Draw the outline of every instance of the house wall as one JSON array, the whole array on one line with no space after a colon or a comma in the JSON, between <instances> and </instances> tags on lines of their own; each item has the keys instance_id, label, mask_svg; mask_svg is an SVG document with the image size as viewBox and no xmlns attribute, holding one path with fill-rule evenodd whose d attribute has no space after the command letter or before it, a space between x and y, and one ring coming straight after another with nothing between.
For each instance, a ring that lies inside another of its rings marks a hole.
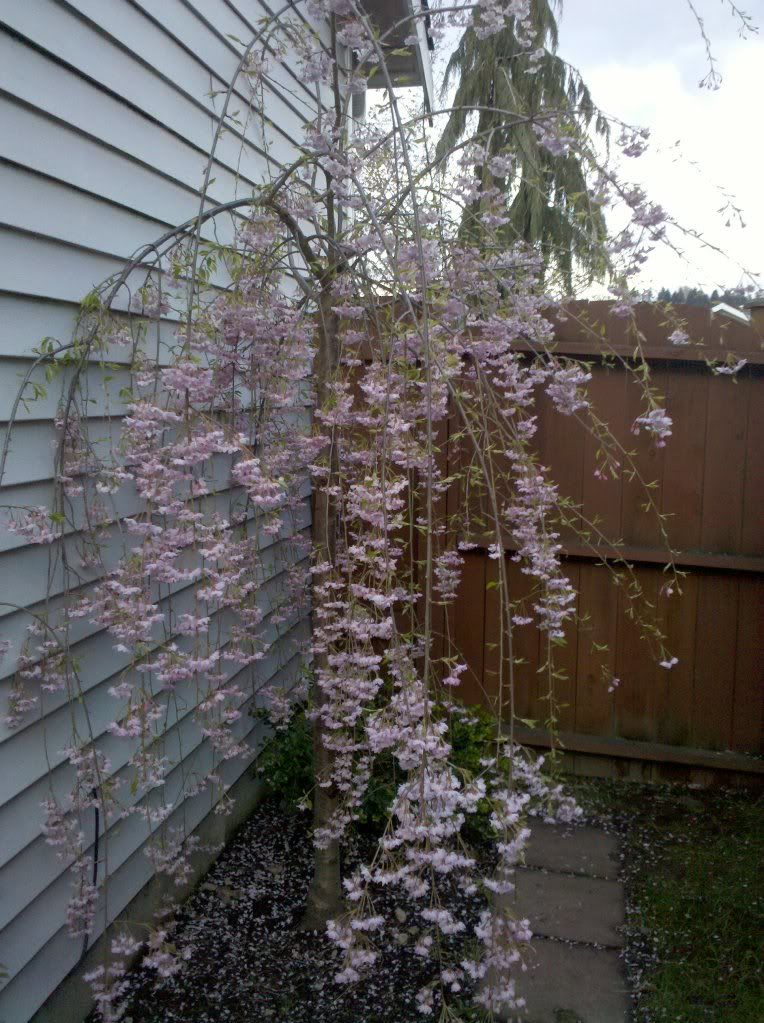
<instances>
[{"instance_id":1,"label":"house wall","mask_svg":"<svg viewBox=\"0 0 764 1023\"><path fill-rule=\"evenodd\" d=\"M0 439L4 434L20 382L42 337L70 338L81 299L141 246L197 213L206 159L222 98L209 95L226 87L244 46L231 37L247 42L272 9L257 0L0 0ZM70 782L69 767L60 751L85 710L94 734L112 758L115 772L126 770L127 753L104 732L114 713L106 690L121 667L110 636L83 622L74 640L86 691L83 707L67 704L60 694L46 695L15 731L0 725L0 962L9 976L0 983L0 1021L27 1023L80 960L81 942L70 939L64 925L71 878L41 835L42 801L52 790L62 796ZM220 203L249 193L254 185L275 175L295 157L303 122L312 116L317 100L296 69L273 64L263 103L266 121L242 85L233 103L247 123L224 134L217 149L208 200ZM0 602L0 636L12 645L0 669L0 715L5 713L14 665L30 619L24 609L55 611L65 580L47 548L29 545L0 526ZM3 505L51 505L53 418L61 388L58 380L44 397L18 410L3 485ZM109 830L108 905L99 906L98 931L132 905L146 915L156 901L148 886L152 868L143 853L147 825L132 816ZM183 799L182 778L189 770L202 771L212 755L193 718L192 693L186 711L168 722L168 741L176 762L167 784L167 797L179 799L173 820L214 833L209 794ZM266 626L275 642L252 684L277 679L290 686L300 670L298 648L308 635L308 620L293 614L284 624ZM127 370L114 372L107 421L101 369L93 363L93 436L119 429L119 388L127 382ZM262 553L270 575L260 594L267 615L279 602L289 529ZM247 760L228 763L226 779L247 803L257 796ZM263 730L257 720L245 712L234 727L255 753ZM54 997L39 1018L64 1020L63 1001ZM304 515L288 528L309 529L307 490ZM83 1004L82 991L66 1012L75 1019ZM218 224L218 238L231 236L231 220ZM118 557L117 544L106 543L105 561ZM173 323L161 323L162 338L172 339ZM82 586L93 583L95 572L84 568ZM214 500L226 508L225 486Z\"/></svg>"}]
</instances>

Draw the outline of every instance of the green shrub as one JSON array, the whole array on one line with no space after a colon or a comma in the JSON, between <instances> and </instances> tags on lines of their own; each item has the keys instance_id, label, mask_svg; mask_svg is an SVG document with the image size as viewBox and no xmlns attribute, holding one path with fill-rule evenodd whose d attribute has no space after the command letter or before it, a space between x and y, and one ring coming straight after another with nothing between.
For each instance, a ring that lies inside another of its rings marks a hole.
<instances>
[{"instance_id":1,"label":"green shrub","mask_svg":"<svg viewBox=\"0 0 764 1023\"><path fill-rule=\"evenodd\" d=\"M495 751L497 728L496 718L483 707L459 707L450 715L448 738L452 748L452 763L465 782L479 775L482 769L480 761ZM487 844L492 836L489 820L491 810L487 800L482 800L478 805L477 812L468 816L462 829L462 835L469 844L480 847Z\"/></svg>"},{"instance_id":2,"label":"green shrub","mask_svg":"<svg viewBox=\"0 0 764 1023\"><path fill-rule=\"evenodd\" d=\"M309 798L313 787L313 756L311 723L303 713L297 713L291 720L288 726L275 732L258 757L256 767L257 774L262 777L271 793L277 798L284 809L296 812L304 799Z\"/></svg>"},{"instance_id":3,"label":"green shrub","mask_svg":"<svg viewBox=\"0 0 764 1023\"><path fill-rule=\"evenodd\" d=\"M258 758L257 772L263 778L271 792L285 809L294 811L310 805L313 786L313 756L311 724L303 712L298 712L287 727L275 733ZM452 763L464 781L474 778L481 770L480 761L489 752L496 737L496 719L483 708L458 706L449 717L448 740L452 747ZM384 754L377 757L369 784L356 824L359 831L374 835L380 834L386 823L395 793L404 776L392 755ZM463 834L468 843L479 845L485 843L489 836L487 803L467 820Z\"/></svg>"}]
</instances>

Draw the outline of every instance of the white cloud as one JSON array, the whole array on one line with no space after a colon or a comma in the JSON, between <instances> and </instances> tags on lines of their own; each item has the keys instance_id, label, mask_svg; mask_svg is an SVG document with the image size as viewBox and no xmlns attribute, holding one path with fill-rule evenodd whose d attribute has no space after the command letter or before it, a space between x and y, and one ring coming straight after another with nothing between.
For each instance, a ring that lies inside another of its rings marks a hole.
<instances>
[{"instance_id":1,"label":"white cloud","mask_svg":"<svg viewBox=\"0 0 764 1023\"><path fill-rule=\"evenodd\" d=\"M764 130L760 112L764 86L764 0L747 0L760 24L760 34L739 38L740 23L730 12L729 4L718 0L692 0L705 26L723 82L716 92L697 87L708 68L705 43L686 0L562 0L559 55L580 70L596 101L609 116L652 129L651 149L639 160L624 160L623 173L644 186L651 200L662 205L683 227L696 231L728 255L720 256L676 234L673 239L686 250L682 259L663 246L656 250L640 280L644 287L699 285L709 289L747 283L742 267L764 279ZM718 213L727 192L741 208L746 227L724 225L729 216ZM435 57L438 79L460 33L453 29L439 45Z\"/></svg>"},{"instance_id":2,"label":"white cloud","mask_svg":"<svg viewBox=\"0 0 764 1023\"><path fill-rule=\"evenodd\" d=\"M704 42L681 0L663 0L664 19L657 19L657 0L646 0L641 4L592 5L591 0L566 0L559 53L579 68L605 112L652 129L652 145L647 154L637 161L625 161L624 173L643 184L652 200L661 203L683 226L698 231L729 255L727 259L703 249L696 243L687 243L685 261L666 250L656 252L643 277L646 285L700 284L709 287L747 283L740 266L760 275L764 274L764 190L761 185L764 162L764 135L757 110L764 88L764 42L760 37L738 38L731 18L706 23L723 81L718 91L699 89L697 83L705 72ZM745 227L724 225L731 215L717 212L727 202L723 193L730 193L742 210ZM712 12L725 11L716 3Z\"/></svg>"}]
</instances>

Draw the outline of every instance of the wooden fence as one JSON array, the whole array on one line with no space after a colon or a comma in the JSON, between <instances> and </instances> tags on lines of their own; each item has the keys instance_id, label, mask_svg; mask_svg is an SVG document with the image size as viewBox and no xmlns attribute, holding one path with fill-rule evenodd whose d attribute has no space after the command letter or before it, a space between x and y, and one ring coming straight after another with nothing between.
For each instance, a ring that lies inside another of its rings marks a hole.
<instances>
[{"instance_id":1,"label":"wooden fence","mask_svg":"<svg viewBox=\"0 0 764 1023\"><path fill-rule=\"evenodd\" d=\"M742 772L763 777L764 762L741 754L762 753L764 694L761 663L764 646L764 361L761 326L748 327L692 307L675 307L695 345L678 348L667 339L674 327L655 306L639 305L635 321L644 338L641 346L675 429L665 448L657 448L646 434L635 436L630 429L641 409L641 389L619 362L603 355L602 326L608 349L628 358L636 345L624 322L611 314L609 303L572 303L556 327L557 352L591 363L590 395L594 408L633 457L642 479L656 484L650 493L663 514L676 566L687 573L681 599L665 597L667 551L655 513L644 510L644 489L624 471L615 480L594 477L596 442L577 420L554 413L546 399L539 403L538 451L563 495L575 502L585 519L598 521L603 535L593 551L570 527L561 531L566 570L578 593L576 622L569 627L566 645L556 651L556 665L564 675L555 682L560 739L575 769L585 773L627 773L643 777L663 777L667 770L702 777L724 771L729 779ZM461 688L466 699L491 705L496 700L499 648L498 564L488 555L486 543L467 555L460 592L442 624L466 658L469 669ZM516 714L527 721L518 734L538 746L549 745L548 734L540 726L548 716L547 681L538 669L545 661L544 640L532 624L515 629ZM667 647L679 660L670 672L657 665L633 620L626 615L625 587L614 587L610 568L620 557L629 562L667 637ZM732 351L748 361L734 377L712 373L705 360L723 360ZM522 596L527 583L512 559L510 538L505 556L515 595ZM449 460L461 457L456 444L447 447ZM609 678L621 680L613 692L608 692Z\"/></svg>"}]
</instances>

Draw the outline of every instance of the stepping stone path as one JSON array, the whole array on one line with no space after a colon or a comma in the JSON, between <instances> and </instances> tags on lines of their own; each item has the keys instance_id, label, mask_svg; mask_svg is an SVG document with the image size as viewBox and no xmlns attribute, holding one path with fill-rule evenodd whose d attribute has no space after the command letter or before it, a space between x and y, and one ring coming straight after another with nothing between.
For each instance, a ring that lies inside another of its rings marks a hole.
<instances>
[{"instance_id":1,"label":"stepping stone path","mask_svg":"<svg viewBox=\"0 0 764 1023\"><path fill-rule=\"evenodd\" d=\"M518 977L518 993L527 1000L525 1014L517 1018L525 1023L627 1023L629 1016L629 995L619 952L623 946L625 904L623 887L618 878L618 839L599 829L587 827L566 827L538 823L533 826L524 866L516 871L516 892L507 896L517 917L529 919L534 938L524 958L528 969Z\"/></svg>"}]
</instances>

